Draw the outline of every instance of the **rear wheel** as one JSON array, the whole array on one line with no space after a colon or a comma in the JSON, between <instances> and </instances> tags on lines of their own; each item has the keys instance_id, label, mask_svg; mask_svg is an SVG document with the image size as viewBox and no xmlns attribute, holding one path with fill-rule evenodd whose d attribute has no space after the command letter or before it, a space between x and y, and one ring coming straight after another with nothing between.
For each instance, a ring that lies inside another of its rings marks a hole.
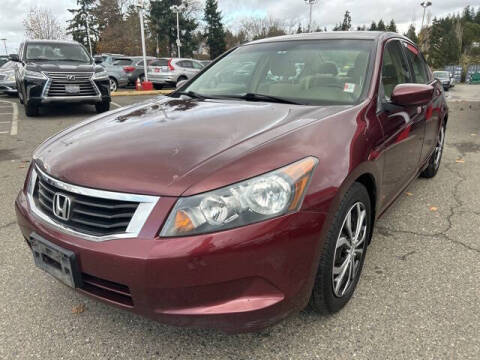
<instances>
[{"instance_id":1,"label":"rear wheel","mask_svg":"<svg viewBox=\"0 0 480 360\"><path fill-rule=\"evenodd\" d=\"M24 103L24 107L26 116L29 117L34 117L38 116L39 112L39 106L36 104L35 104L28 102L29 103Z\"/></svg>"},{"instance_id":2,"label":"rear wheel","mask_svg":"<svg viewBox=\"0 0 480 360\"><path fill-rule=\"evenodd\" d=\"M118 84L116 80L117 79L115 79L111 77L109 78L110 82L110 91L112 92L116 92L118 89Z\"/></svg>"},{"instance_id":3,"label":"rear wheel","mask_svg":"<svg viewBox=\"0 0 480 360\"><path fill-rule=\"evenodd\" d=\"M437 173L439 169L443 153L445 138L446 127L443 123L437 139L436 147L429 161L428 166L421 174L422 177L427 178L433 178Z\"/></svg>"},{"instance_id":4,"label":"rear wheel","mask_svg":"<svg viewBox=\"0 0 480 360\"><path fill-rule=\"evenodd\" d=\"M103 101L99 103L97 103L95 104L96 112L98 113L102 113L108 111L109 111L110 107L110 101Z\"/></svg>"},{"instance_id":5,"label":"rear wheel","mask_svg":"<svg viewBox=\"0 0 480 360\"><path fill-rule=\"evenodd\" d=\"M180 76L177 80L176 86L178 84L179 82L188 80L187 77L183 76Z\"/></svg>"},{"instance_id":6,"label":"rear wheel","mask_svg":"<svg viewBox=\"0 0 480 360\"><path fill-rule=\"evenodd\" d=\"M162 84L153 84L154 88L154 89L159 90L160 90L164 87L163 86Z\"/></svg>"},{"instance_id":7,"label":"rear wheel","mask_svg":"<svg viewBox=\"0 0 480 360\"><path fill-rule=\"evenodd\" d=\"M352 296L360 277L371 232L372 221L371 216L371 206L369 194L364 186L355 182L345 195L336 214L327 236L321 257L315 283L309 305L318 312L324 314L335 313L344 307Z\"/></svg>"}]
</instances>

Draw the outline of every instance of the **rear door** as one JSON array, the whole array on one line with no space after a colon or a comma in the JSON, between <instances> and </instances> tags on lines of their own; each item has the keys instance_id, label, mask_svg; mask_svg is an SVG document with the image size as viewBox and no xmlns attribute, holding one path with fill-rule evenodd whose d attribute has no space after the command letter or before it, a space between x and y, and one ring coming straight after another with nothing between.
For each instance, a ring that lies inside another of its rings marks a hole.
<instances>
[{"instance_id":1,"label":"rear door","mask_svg":"<svg viewBox=\"0 0 480 360\"><path fill-rule=\"evenodd\" d=\"M442 111L440 109L442 102L441 98L442 94L441 86L437 84L428 66L419 50L411 44L405 42L404 45L406 54L413 71L413 82L423 84L429 84L435 87L434 95L431 102L427 105L423 106L421 110L425 120L425 138L421 156L422 163L427 161L437 142L437 138L439 133L441 120L440 115Z\"/></svg>"},{"instance_id":2,"label":"rear door","mask_svg":"<svg viewBox=\"0 0 480 360\"><path fill-rule=\"evenodd\" d=\"M183 69L185 74L189 79L193 77L196 73L197 71L194 69L193 62L189 60L183 60L181 63L181 65Z\"/></svg>"},{"instance_id":3,"label":"rear door","mask_svg":"<svg viewBox=\"0 0 480 360\"><path fill-rule=\"evenodd\" d=\"M400 192L417 173L424 139L425 125L424 117L420 107L415 106L411 107L405 107L392 104L390 99L396 85L404 83L411 83L413 79L410 68L404 53L403 46L399 40L390 40L385 46L383 55L381 80L378 98L378 105L377 117L382 126L384 135L381 147L385 158L381 201L383 206L388 205Z\"/></svg>"}]
</instances>

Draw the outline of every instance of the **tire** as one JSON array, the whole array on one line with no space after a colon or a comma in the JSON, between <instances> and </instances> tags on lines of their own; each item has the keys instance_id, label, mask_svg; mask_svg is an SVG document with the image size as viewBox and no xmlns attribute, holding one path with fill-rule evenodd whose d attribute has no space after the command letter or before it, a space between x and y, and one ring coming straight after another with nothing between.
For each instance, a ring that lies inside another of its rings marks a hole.
<instances>
[{"instance_id":1,"label":"tire","mask_svg":"<svg viewBox=\"0 0 480 360\"><path fill-rule=\"evenodd\" d=\"M331 314L339 311L347 304L353 294L361 274L366 253L371 234L371 228L373 224L370 198L366 188L361 183L354 183L345 195L331 225L325 241L310 301L310 307L315 311L321 314ZM350 227L353 237L348 234L348 214L350 214ZM356 229L358 219L363 219L360 228ZM352 241L356 236L358 242ZM336 269L334 273L334 264Z\"/></svg>"},{"instance_id":2,"label":"tire","mask_svg":"<svg viewBox=\"0 0 480 360\"><path fill-rule=\"evenodd\" d=\"M445 141L446 127L443 123L437 139L437 143L434 151L431 156L427 167L420 175L421 177L426 178L431 178L435 177L440 167L444 146Z\"/></svg>"},{"instance_id":3,"label":"tire","mask_svg":"<svg viewBox=\"0 0 480 360\"><path fill-rule=\"evenodd\" d=\"M116 79L112 77L109 78L110 82L110 91L112 92L116 92L118 89L118 83Z\"/></svg>"},{"instance_id":4,"label":"tire","mask_svg":"<svg viewBox=\"0 0 480 360\"><path fill-rule=\"evenodd\" d=\"M154 89L159 90L160 90L164 87L163 86L162 84L153 84L154 88Z\"/></svg>"},{"instance_id":5,"label":"tire","mask_svg":"<svg viewBox=\"0 0 480 360\"><path fill-rule=\"evenodd\" d=\"M110 101L103 101L95 104L96 112L98 113L102 113L110 110Z\"/></svg>"},{"instance_id":6,"label":"tire","mask_svg":"<svg viewBox=\"0 0 480 360\"><path fill-rule=\"evenodd\" d=\"M189 79L185 76L180 76L177 80L176 84L174 85L177 86L177 84L181 81L187 80Z\"/></svg>"},{"instance_id":7,"label":"tire","mask_svg":"<svg viewBox=\"0 0 480 360\"><path fill-rule=\"evenodd\" d=\"M36 104L28 103L24 103L24 105L25 115L28 117L35 117L39 115L39 106Z\"/></svg>"}]
</instances>

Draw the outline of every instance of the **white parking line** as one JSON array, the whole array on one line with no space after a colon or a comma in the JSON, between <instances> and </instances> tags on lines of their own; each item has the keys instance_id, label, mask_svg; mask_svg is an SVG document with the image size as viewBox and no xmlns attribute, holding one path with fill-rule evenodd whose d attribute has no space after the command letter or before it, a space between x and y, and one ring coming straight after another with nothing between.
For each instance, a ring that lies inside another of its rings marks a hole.
<instances>
[{"instance_id":1,"label":"white parking line","mask_svg":"<svg viewBox=\"0 0 480 360\"><path fill-rule=\"evenodd\" d=\"M10 115L13 113L10 112L6 113L8 112L0 112L0 115Z\"/></svg>"},{"instance_id":2,"label":"white parking line","mask_svg":"<svg viewBox=\"0 0 480 360\"><path fill-rule=\"evenodd\" d=\"M0 134L8 134L8 131L0 131Z\"/></svg>"},{"instance_id":3,"label":"white parking line","mask_svg":"<svg viewBox=\"0 0 480 360\"><path fill-rule=\"evenodd\" d=\"M11 123L10 130L11 131L4 131L0 132L0 134L6 134L10 133L10 135L17 135L18 131L18 108L16 103L14 102L4 100L0 100L0 108L3 110L8 108L12 110L12 112L0 112L0 115L10 115L12 116L12 120L7 122L8 121L3 121L0 123Z\"/></svg>"},{"instance_id":4,"label":"white parking line","mask_svg":"<svg viewBox=\"0 0 480 360\"><path fill-rule=\"evenodd\" d=\"M11 103L11 104L13 108L13 113L11 127L10 131L10 135L14 136L17 135L18 131L18 108L16 103Z\"/></svg>"},{"instance_id":5,"label":"white parking line","mask_svg":"<svg viewBox=\"0 0 480 360\"><path fill-rule=\"evenodd\" d=\"M119 108L120 108L122 107L123 106L115 102L111 101L111 104Z\"/></svg>"}]
</instances>

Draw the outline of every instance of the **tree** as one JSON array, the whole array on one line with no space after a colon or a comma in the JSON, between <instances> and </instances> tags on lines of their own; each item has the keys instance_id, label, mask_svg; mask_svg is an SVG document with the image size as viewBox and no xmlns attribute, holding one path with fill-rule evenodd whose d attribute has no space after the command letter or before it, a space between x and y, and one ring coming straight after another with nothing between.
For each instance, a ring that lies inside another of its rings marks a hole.
<instances>
[{"instance_id":1,"label":"tree","mask_svg":"<svg viewBox=\"0 0 480 360\"><path fill-rule=\"evenodd\" d=\"M151 3L150 13L148 18L150 23L149 25L152 32L160 43L164 42L167 44L166 49L169 54L177 54L176 40L177 36L177 29L176 14L171 11L170 7L174 5L180 5L182 0L164 0L160 2L158 1ZM182 1L186 6L184 10L179 15L179 19L181 32L182 52L182 56L192 56L194 50L198 49L198 44L195 40L194 34L198 27L198 22L195 20L201 8L197 0L193 0Z\"/></svg>"},{"instance_id":2,"label":"tree","mask_svg":"<svg viewBox=\"0 0 480 360\"><path fill-rule=\"evenodd\" d=\"M458 64L460 57L461 49L459 40L455 31L456 24L459 19L447 17L440 19L434 18L432 24L430 32L429 41L428 57L431 64L434 68L440 68L449 64Z\"/></svg>"},{"instance_id":3,"label":"tree","mask_svg":"<svg viewBox=\"0 0 480 360\"><path fill-rule=\"evenodd\" d=\"M277 19L269 18L252 18L241 20L241 29L246 35L248 40L256 40L276 36L287 35L284 29L285 25Z\"/></svg>"},{"instance_id":4,"label":"tree","mask_svg":"<svg viewBox=\"0 0 480 360\"><path fill-rule=\"evenodd\" d=\"M410 24L408 31L404 35L414 42L414 43L418 43L418 38L416 34L416 30L414 25L412 24Z\"/></svg>"},{"instance_id":5,"label":"tree","mask_svg":"<svg viewBox=\"0 0 480 360\"><path fill-rule=\"evenodd\" d=\"M377 31L387 31L386 26L382 19L381 18L377 25Z\"/></svg>"},{"instance_id":6,"label":"tree","mask_svg":"<svg viewBox=\"0 0 480 360\"><path fill-rule=\"evenodd\" d=\"M367 30L372 31L377 31L377 26L375 22L376 21L372 21L372 22L369 29Z\"/></svg>"},{"instance_id":7,"label":"tree","mask_svg":"<svg viewBox=\"0 0 480 360\"><path fill-rule=\"evenodd\" d=\"M225 33L223 27L221 14L218 9L218 5L216 0L207 0L205 7L204 19L207 23L207 27L206 36L210 54L210 58L213 60L225 52L226 48L225 37Z\"/></svg>"},{"instance_id":8,"label":"tree","mask_svg":"<svg viewBox=\"0 0 480 360\"><path fill-rule=\"evenodd\" d=\"M109 26L119 22L123 22L123 16L121 6L119 0L98 0L98 4L92 9L92 13L95 18L95 22L98 26L98 31L100 33Z\"/></svg>"},{"instance_id":9,"label":"tree","mask_svg":"<svg viewBox=\"0 0 480 360\"><path fill-rule=\"evenodd\" d=\"M40 39L55 40L62 39L66 36L64 30L51 10L46 8L32 7L23 21L23 24L25 28L25 36L30 39Z\"/></svg>"},{"instance_id":10,"label":"tree","mask_svg":"<svg viewBox=\"0 0 480 360\"><path fill-rule=\"evenodd\" d=\"M349 11L347 10L344 15L344 17L341 28L342 31L350 31L352 26L351 23L351 16Z\"/></svg>"},{"instance_id":11,"label":"tree","mask_svg":"<svg viewBox=\"0 0 480 360\"><path fill-rule=\"evenodd\" d=\"M367 29L366 25L360 25L362 26L357 26L356 30L359 31L366 31Z\"/></svg>"},{"instance_id":12,"label":"tree","mask_svg":"<svg viewBox=\"0 0 480 360\"><path fill-rule=\"evenodd\" d=\"M96 20L91 11L96 0L77 0L78 9L67 9L73 16L72 20L66 21L70 24L67 28L67 34L72 35L73 39L88 48L88 37L90 37L93 52L95 52L95 47L98 37L98 32L96 26ZM87 22L88 24L88 30L87 27Z\"/></svg>"},{"instance_id":13,"label":"tree","mask_svg":"<svg viewBox=\"0 0 480 360\"><path fill-rule=\"evenodd\" d=\"M396 33L397 32L397 28L394 20L393 18L390 22L390 23L387 27L387 31L394 32Z\"/></svg>"}]
</instances>

